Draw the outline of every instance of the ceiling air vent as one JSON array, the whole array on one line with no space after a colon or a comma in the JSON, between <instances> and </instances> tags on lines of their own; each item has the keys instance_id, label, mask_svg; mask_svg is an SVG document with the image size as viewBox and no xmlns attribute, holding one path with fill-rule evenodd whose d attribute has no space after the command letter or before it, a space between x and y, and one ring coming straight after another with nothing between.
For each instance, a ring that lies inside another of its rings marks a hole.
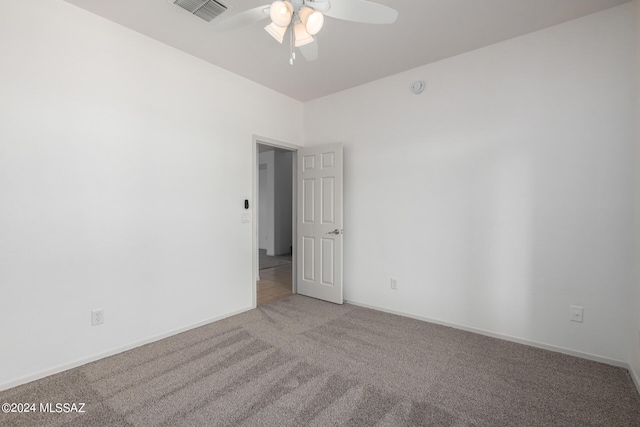
<instances>
[{"instance_id":1,"label":"ceiling air vent","mask_svg":"<svg viewBox=\"0 0 640 427\"><path fill-rule=\"evenodd\" d=\"M174 3L193 14L209 22L227 10L227 6L215 0L175 0Z\"/></svg>"}]
</instances>

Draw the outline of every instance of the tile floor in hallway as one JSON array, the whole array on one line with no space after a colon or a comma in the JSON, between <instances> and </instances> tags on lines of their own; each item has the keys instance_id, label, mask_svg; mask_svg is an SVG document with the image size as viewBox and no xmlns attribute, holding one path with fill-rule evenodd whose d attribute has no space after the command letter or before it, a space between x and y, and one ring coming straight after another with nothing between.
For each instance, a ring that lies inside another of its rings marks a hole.
<instances>
[{"instance_id":1,"label":"tile floor in hallway","mask_svg":"<svg viewBox=\"0 0 640 427\"><path fill-rule=\"evenodd\" d=\"M289 264L261 270L259 271L260 279L257 283L257 307L292 295L292 263Z\"/></svg>"}]
</instances>

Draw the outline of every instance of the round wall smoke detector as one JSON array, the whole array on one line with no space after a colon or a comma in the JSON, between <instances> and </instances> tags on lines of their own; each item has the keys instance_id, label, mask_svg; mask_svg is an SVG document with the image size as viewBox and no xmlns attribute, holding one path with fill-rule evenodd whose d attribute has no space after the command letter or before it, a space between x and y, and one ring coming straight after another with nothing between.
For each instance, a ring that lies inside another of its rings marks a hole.
<instances>
[{"instance_id":1,"label":"round wall smoke detector","mask_svg":"<svg viewBox=\"0 0 640 427\"><path fill-rule=\"evenodd\" d=\"M425 82L423 81L415 81L411 86L411 92L415 94L419 94L423 92L425 88Z\"/></svg>"}]
</instances>

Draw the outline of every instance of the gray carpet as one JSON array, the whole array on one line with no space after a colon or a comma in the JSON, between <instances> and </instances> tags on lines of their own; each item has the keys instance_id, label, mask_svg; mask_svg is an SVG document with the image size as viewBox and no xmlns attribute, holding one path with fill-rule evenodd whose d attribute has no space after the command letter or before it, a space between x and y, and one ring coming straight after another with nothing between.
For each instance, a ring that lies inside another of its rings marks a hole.
<instances>
[{"instance_id":1,"label":"gray carpet","mask_svg":"<svg viewBox=\"0 0 640 427\"><path fill-rule=\"evenodd\" d=\"M282 256L270 256L266 254L266 250L259 249L259 268L260 270L279 266L292 263L292 255Z\"/></svg>"},{"instance_id":2,"label":"gray carpet","mask_svg":"<svg viewBox=\"0 0 640 427\"><path fill-rule=\"evenodd\" d=\"M640 397L626 370L590 361L350 305L338 306L297 295L278 302L53 376L0 393L0 402L86 402L85 414L0 414L0 425L103 426L405 426L640 426Z\"/></svg>"}]
</instances>

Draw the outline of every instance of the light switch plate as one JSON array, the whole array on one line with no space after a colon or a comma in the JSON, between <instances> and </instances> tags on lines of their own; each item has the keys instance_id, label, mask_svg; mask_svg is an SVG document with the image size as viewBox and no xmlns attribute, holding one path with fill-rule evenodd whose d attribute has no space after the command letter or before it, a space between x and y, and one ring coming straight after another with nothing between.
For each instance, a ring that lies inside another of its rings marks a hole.
<instances>
[{"instance_id":1,"label":"light switch plate","mask_svg":"<svg viewBox=\"0 0 640 427\"><path fill-rule=\"evenodd\" d=\"M576 322L583 323L583 307L579 306L570 306L570 320Z\"/></svg>"}]
</instances>

